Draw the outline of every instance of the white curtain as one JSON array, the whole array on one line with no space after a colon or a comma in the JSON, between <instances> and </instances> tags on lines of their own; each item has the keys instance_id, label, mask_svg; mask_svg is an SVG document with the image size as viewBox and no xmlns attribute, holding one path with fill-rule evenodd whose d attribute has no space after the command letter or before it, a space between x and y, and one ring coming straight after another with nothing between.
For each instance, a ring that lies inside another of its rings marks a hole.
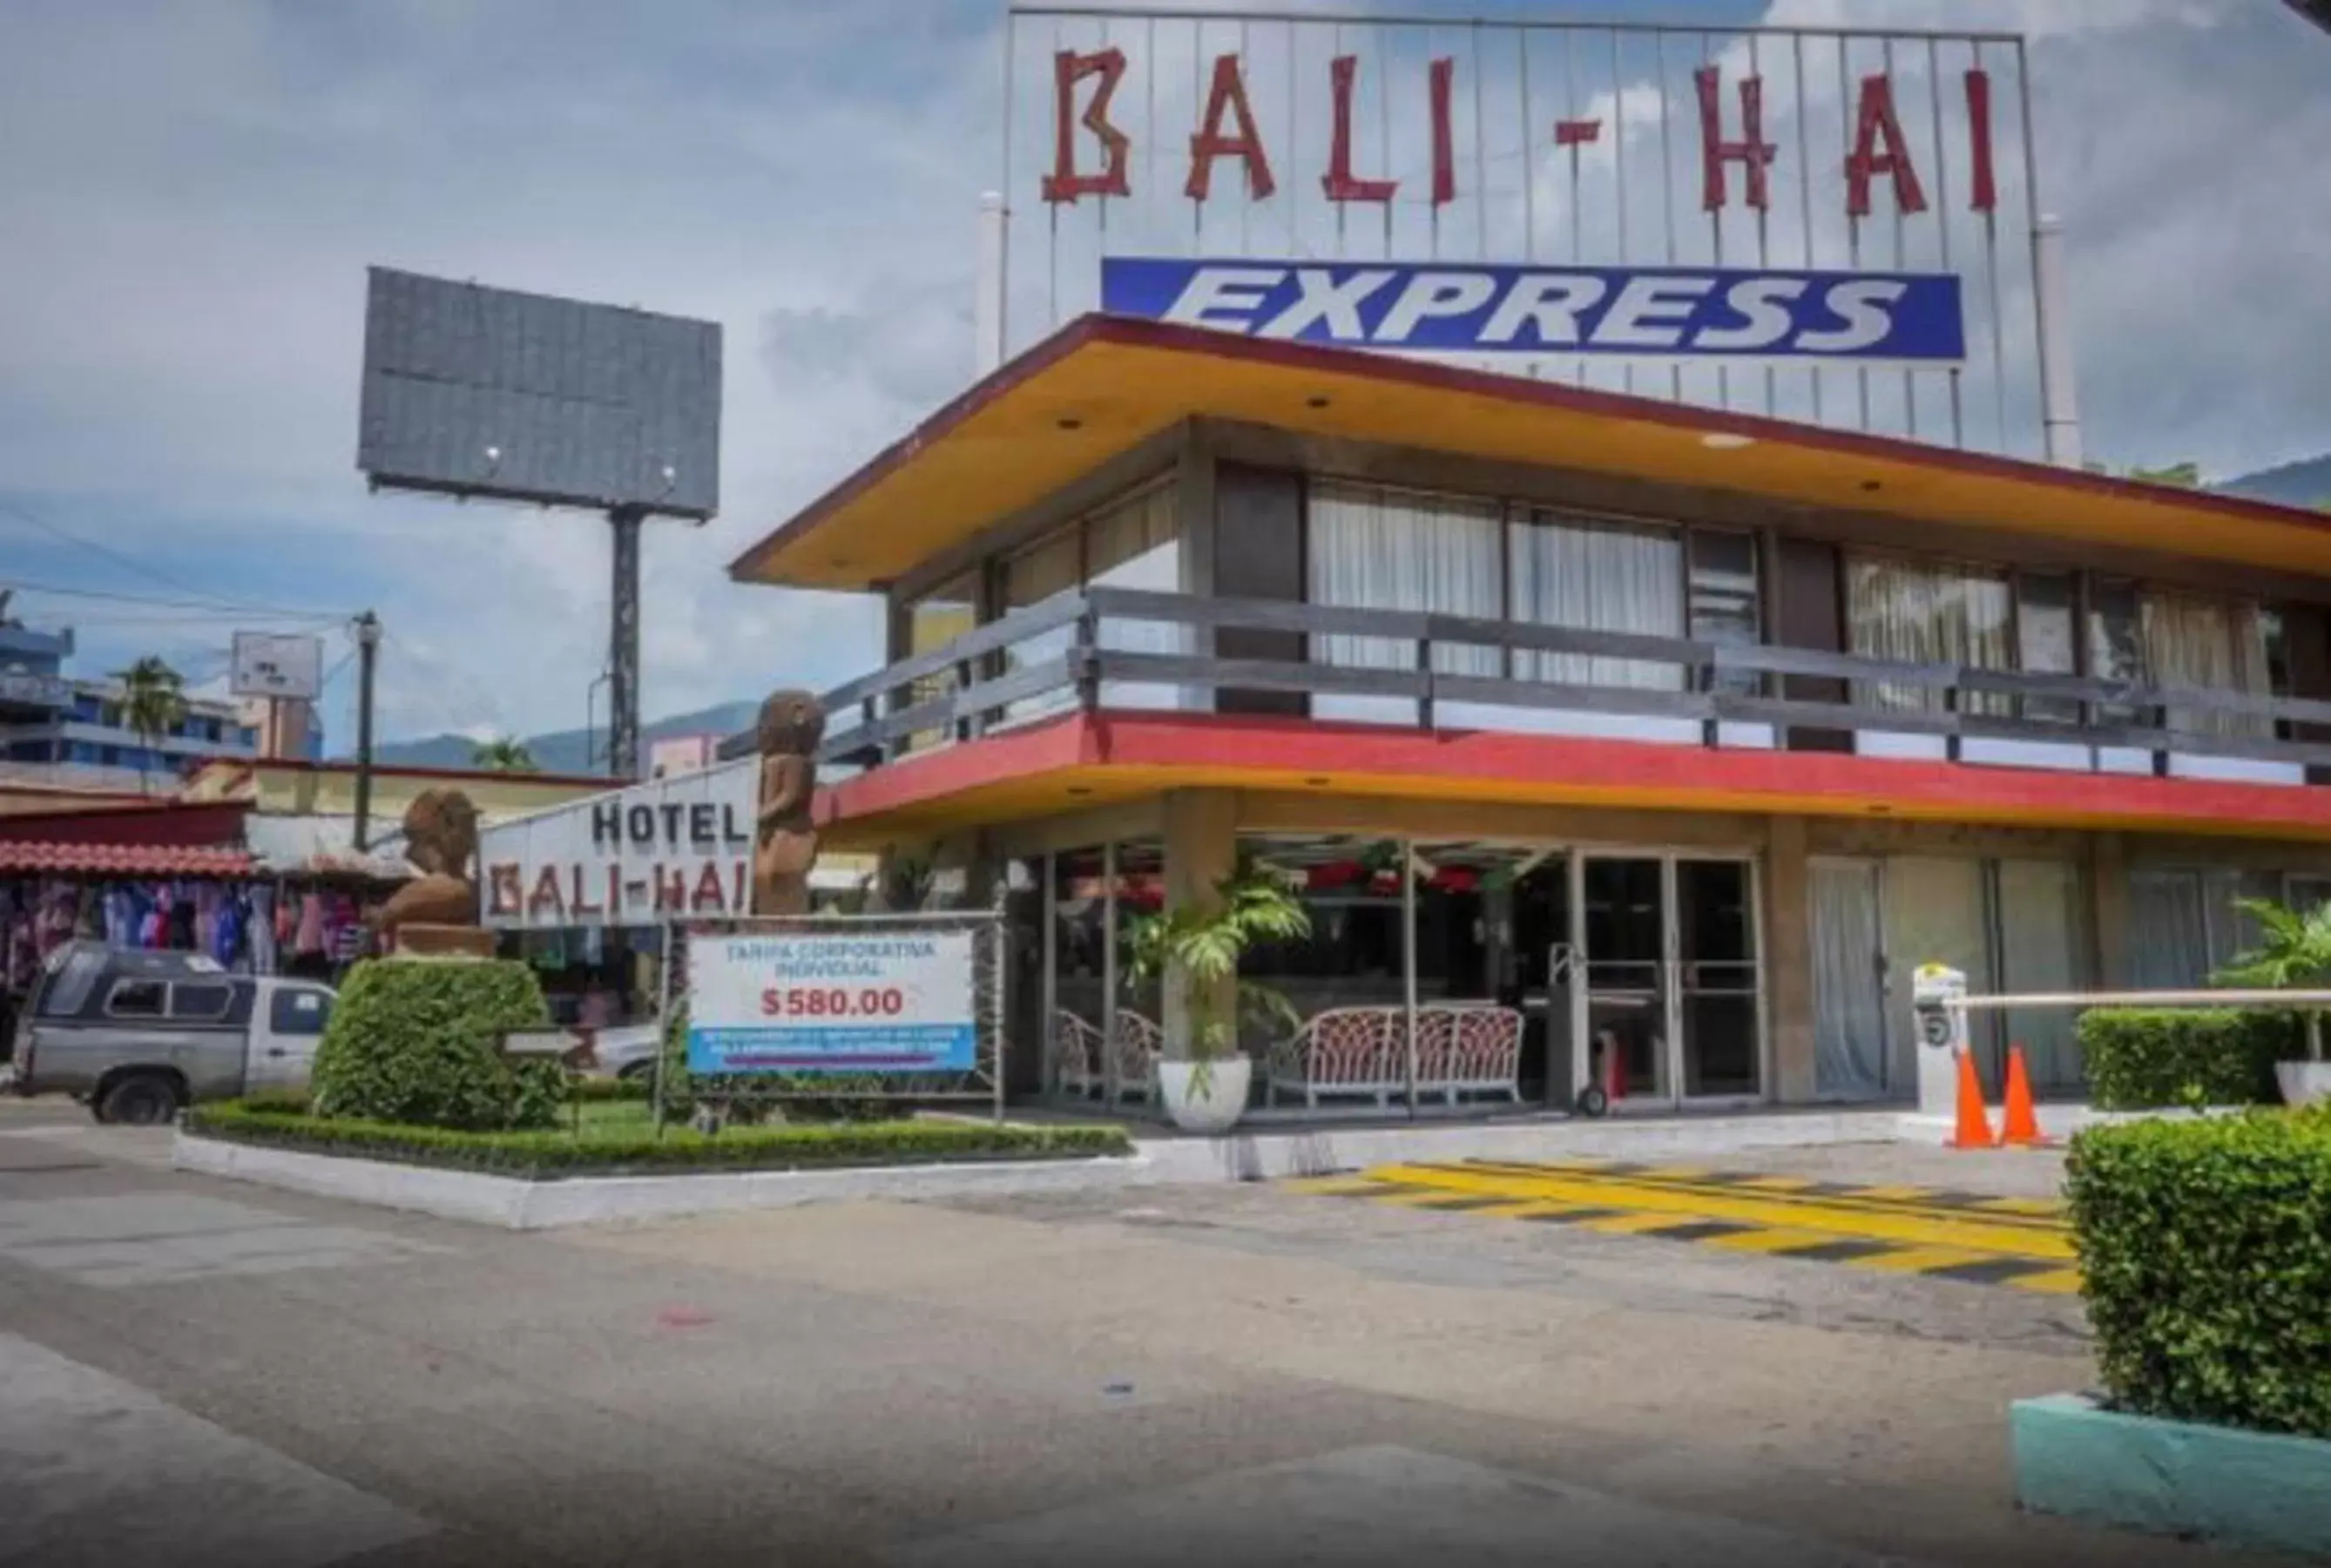
<instances>
[{"instance_id":1,"label":"white curtain","mask_svg":"<svg viewBox=\"0 0 2331 1568\"><path fill-rule=\"evenodd\" d=\"M1181 587L1181 565L1176 521L1176 495L1171 486L1160 486L1141 493L1094 517L1088 526L1086 558L1090 585L1172 593ZM1179 654L1189 647L1188 629L1173 622L1104 618L1097 631L1102 648L1147 653ZM1108 681L1100 691L1101 706L1113 708L1170 708L1183 706L1180 688L1156 682Z\"/></svg>"},{"instance_id":2,"label":"white curtain","mask_svg":"<svg viewBox=\"0 0 2331 1568\"><path fill-rule=\"evenodd\" d=\"M2131 982L2136 989L2190 989L2204 984L2212 966L2201 877L2193 872L2133 872L2129 879L2130 915L2126 954Z\"/></svg>"},{"instance_id":3,"label":"white curtain","mask_svg":"<svg viewBox=\"0 0 2331 1568\"><path fill-rule=\"evenodd\" d=\"M1313 604L1435 613L1496 620L1503 613L1498 503L1422 495L1327 480L1311 487L1308 506L1308 599ZM1309 657L1316 662L1360 668L1413 669L1414 644L1403 640L1341 634L1315 634L1309 640ZM1404 699L1321 698L1315 698L1312 711L1322 717L1413 720L1415 705ZM1434 649L1434 670L1448 674L1497 676L1502 668L1496 648L1451 644Z\"/></svg>"},{"instance_id":4,"label":"white curtain","mask_svg":"<svg viewBox=\"0 0 2331 1568\"><path fill-rule=\"evenodd\" d=\"M1879 964L1881 936L1877 867L1868 863L1842 863L1812 868L1816 1092L1825 1098L1862 1100L1882 1098L1888 1093L1887 1032Z\"/></svg>"},{"instance_id":5,"label":"white curtain","mask_svg":"<svg viewBox=\"0 0 2331 1568\"><path fill-rule=\"evenodd\" d=\"M2060 861L2003 860L1996 863L2000 971L2003 988L2011 993L2061 993L2084 989L2087 980L2081 937L2087 927L2080 908L2081 880L2076 865ZM2080 1087L2085 1074L2077 1039L2077 1012L2067 1007L2037 1007L2003 1012L2007 1041L2023 1046L2034 1087L2042 1090L2069 1090Z\"/></svg>"},{"instance_id":6,"label":"white curtain","mask_svg":"<svg viewBox=\"0 0 2331 1568\"><path fill-rule=\"evenodd\" d=\"M1515 621L1583 630L1681 637L1687 629L1680 541L1674 535L1641 529L1580 524L1544 512L1511 526L1512 616ZM1515 676L1556 683L1664 689L1680 689L1684 672L1677 663L1550 652L1518 652Z\"/></svg>"},{"instance_id":7,"label":"white curtain","mask_svg":"<svg viewBox=\"0 0 2331 1568\"><path fill-rule=\"evenodd\" d=\"M2269 690L2263 629L2257 607L2250 603L2184 595L2146 593L2139 603L2140 639L2150 682L2163 686L2202 688L2262 696ZM2200 734L2269 735L2270 721L2261 717L2195 709L2173 709L2169 721L2174 728Z\"/></svg>"},{"instance_id":8,"label":"white curtain","mask_svg":"<svg viewBox=\"0 0 2331 1568\"><path fill-rule=\"evenodd\" d=\"M1004 572L1004 604L1007 611L1026 607L1078 584L1081 546L1079 528L1070 527L1005 560ZM1073 628L1062 627L1011 645L1005 655L1008 667L1015 670L1059 657L1073 644ZM1008 721L1020 721L1063 710L1075 703L1074 689L1064 688L1043 696L1018 700L1007 706L1005 717Z\"/></svg>"},{"instance_id":9,"label":"white curtain","mask_svg":"<svg viewBox=\"0 0 2331 1568\"><path fill-rule=\"evenodd\" d=\"M2015 668L2011 593L2005 578L1972 573L1952 566L1880 557L1850 557L1847 563L1848 647L1853 654L1917 663L1946 663L2003 670ZM1896 683L1858 683L1857 700L1864 704L1902 709L1940 709L1946 701L1942 689ZM2008 712L2011 700L1995 695L1970 695L1963 705L1966 711Z\"/></svg>"}]
</instances>

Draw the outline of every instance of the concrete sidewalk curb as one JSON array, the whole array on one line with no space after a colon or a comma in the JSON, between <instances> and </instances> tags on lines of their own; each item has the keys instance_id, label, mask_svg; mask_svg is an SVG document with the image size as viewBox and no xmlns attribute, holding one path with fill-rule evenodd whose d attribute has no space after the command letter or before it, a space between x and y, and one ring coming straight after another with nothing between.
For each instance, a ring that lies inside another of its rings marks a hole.
<instances>
[{"instance_id":1,"label":"concrete sidewalk curb","mask_svg":"<svg viewBox=\"0 0 2331 1568\"><path fill-rule=\"evenodd\" d=\"M478 1173L262 1146L197 1136L179 1131L174 1146L173 1164L182 1170L514 1230L532 1230L743 1209L778 1208L819 1202L1088 1188L1127 1182L1143 1163L1138 1157L942 1164L827 1170L747 1171L528 1180Z\"/></svg>"},{"instance_id":2,"label":"concrete sidewalk curb","mask_svg":"<svg viewBox=\"0 0 2331 1568\"><path fill-rule=\"evenodd\" d=\"M2032 1510L2079 1517L2155 1534L2191 1535L2241 1545L2331 1556L2331 1441L2145 1417L2107 1411L2082 1395L2058 1395L2016 1402L2011 1408L2011 1439L2018 1502Z\"/></svg>"},{"instance_id":3,"label":"concrete sidewalk curb","mask_svg":"<svg viewBox=\"0 0 2331 1568\"><path fill-rule=\"evenodd\" d=\"M1888 1141L1896 1136L1897 1112L1867 1110L1632 1121L1625 1119L1242 1131L1214 1139L1187 1137L1137 1140L1132 1157L966 1163L798 1171L738 1171L645 1175L571 1176L539 1181L245 1144L178 1131L171 1155L176 1169L519 1231L860 1199L909 1199L1166 1184L1198 1184L1327 1174L1388 1164L1476 1159L1537 1161L1585 1158L1701 1159L1748 1150Z\"/></svg>"}]
</instances>

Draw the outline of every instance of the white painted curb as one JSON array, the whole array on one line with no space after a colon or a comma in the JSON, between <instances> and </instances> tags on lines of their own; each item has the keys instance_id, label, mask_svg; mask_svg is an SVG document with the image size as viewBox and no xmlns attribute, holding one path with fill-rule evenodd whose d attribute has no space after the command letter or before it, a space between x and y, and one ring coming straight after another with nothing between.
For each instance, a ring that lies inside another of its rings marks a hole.
<instances>
[{"instance_id":1,"label":"white painted curb","mask_svg":"<svg viewBox=\"0 0 2331 1568\"><path fill-rule=\"evenodd\" d=\"M1139 1156L945 1164L805 1171L747 1171L636 1176L582 1176L540 1181L242 1144L188 1134L182 1129L174 1142L173 1164L178 1169L516 1230L530 1230L730 1210L785 1207L817 1202L1090 1188L1134 1180L1143 1163Z\"/></svg>"},{"instance_id":2,"label":"white painted curb","mask_svg":"<svg viewBox=\"0 0 2331 1568\"><path fill-rule=\"evenodd\" d=\"M1536 1161L1586 1157L1702 1158L1752 1149L1886 1141L1898 1135L1897 1112L1858 1110L1644 1120L1611 1119L1356 1127L1258 1128L1221 1136L1137 1140L1132 1157L989 1162L806 1171L749 1171L564 1178L537 1181L235 1143L178 1132L172 1162L179 1169L520 1231L859 1199L898 1199L1262 1180L1334 1174L1385 1164L1474 1159Z\"/></svg>"}]
</instances>

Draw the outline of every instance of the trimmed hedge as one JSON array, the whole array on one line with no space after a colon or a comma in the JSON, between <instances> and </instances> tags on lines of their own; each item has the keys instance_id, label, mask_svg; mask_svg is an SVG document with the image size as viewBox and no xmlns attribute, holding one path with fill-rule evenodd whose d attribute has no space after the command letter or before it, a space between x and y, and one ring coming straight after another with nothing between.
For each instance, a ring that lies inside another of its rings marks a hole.
<instances>
[{"instance_id":1,"label":"trimmed hedge","mask_svg":"<svg viewBox=\"0 0 2331 1568\"><path fill-rule=\"evenodd\" d=\"M2278 1103L2274 1063L2305 1056L2304 1023L2297 1013L2223 1009L2089 1009L2079 1017L2078 1033L2095 1107L2118 1110Z\"/></svg>"},{"instance_id":2,"label":"trimmed hedge","mask_svg":"<svg viewBox=\"0 0 2331 1568\"><path fill-rule=\"evenodd\" d=\"M220 1101L190 1107L186 1124L190 1132L239 1143L537 1179L644 1171L679 1172L730 1169L815 1169L1004 1160L1080 1159L1128 1155L1131 1146L1123 1130L1113 1126L999 1125L977 1122L897 1122L732 1128L710 1138L682 1127L668 1127L663 1135L578 1139L563 1130L530 1130L481 1133L301 1115L238 1101Z\"/></svg>"},{"instance_id":3,"label":"trimmed hedge","mask_svg":"<svg viewBox=\"0 0 2331 1568\"><path fill-rule=\"evenodd\" d=\"M532 969L518 962L385 958L359 963L343 985L316 1055L310 1089L319 1116L457 1129L549 1126L566 1099L566 1071L556 1060L506 1058L497 1048L501 1034L550 1028L546 1001Z\"/></svg>"},{"instance_id":4,"label":"trimmed hedge","mask_svg":"<svg viewBox=\"0 0 2331 1568\"><path fill-rule=\"evenodd\" d=\"M2149 1121L2084 1130L2074 1138L2067 1164L2070 1212L2105 1388L2117 1405L2138 1414L2331 1439L2331 1113L2312 1109L2188 1121Z\"/></svg>"}]
</instances>

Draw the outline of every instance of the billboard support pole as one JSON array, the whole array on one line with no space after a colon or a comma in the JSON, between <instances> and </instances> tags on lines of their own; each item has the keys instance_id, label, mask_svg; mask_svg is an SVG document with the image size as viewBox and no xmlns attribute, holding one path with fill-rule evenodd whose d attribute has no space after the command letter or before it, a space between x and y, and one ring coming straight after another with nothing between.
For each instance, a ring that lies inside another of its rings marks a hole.
<instances>
[{"instance_id":1,"label":"billboard support pole","mask_svg":"<svg viewBox=\"0 0 2331 1568\"><path fill-rule=\"evenodd\" d=\"M628 506L612 510L613 554L609 663L610 716L609 774L633 780L639 776L640 548L643 511Z\"/></svg>"},{"instance_id":2,"label":"billboard support pole","mask_svg":"<svg viewBox=\"0 0 2331 1568\"><path fill-rule=\"evenodd\" d=\"M357 764L352 829L353 848L359 855L367 851L372 787L375 689L377 648L381 638L381 626L376 614L368 608L357 617L354 628L358 649L359 669L357 713Z\"/></svg>"},{"instance_id":3,"label":"billboard support pole","mask_svg":"<svg viewBox=\"0 0 2331 1568\"><path fill-rule=\"evenodd\" d=\"M2082 466L2083 455L2069 336L2068 303L2064 296L2061 224L2054 215L2041 214L2032 233L2039 363L2046 459L2051 463L2075 469Z\"/></svg>"}]
</instances>

